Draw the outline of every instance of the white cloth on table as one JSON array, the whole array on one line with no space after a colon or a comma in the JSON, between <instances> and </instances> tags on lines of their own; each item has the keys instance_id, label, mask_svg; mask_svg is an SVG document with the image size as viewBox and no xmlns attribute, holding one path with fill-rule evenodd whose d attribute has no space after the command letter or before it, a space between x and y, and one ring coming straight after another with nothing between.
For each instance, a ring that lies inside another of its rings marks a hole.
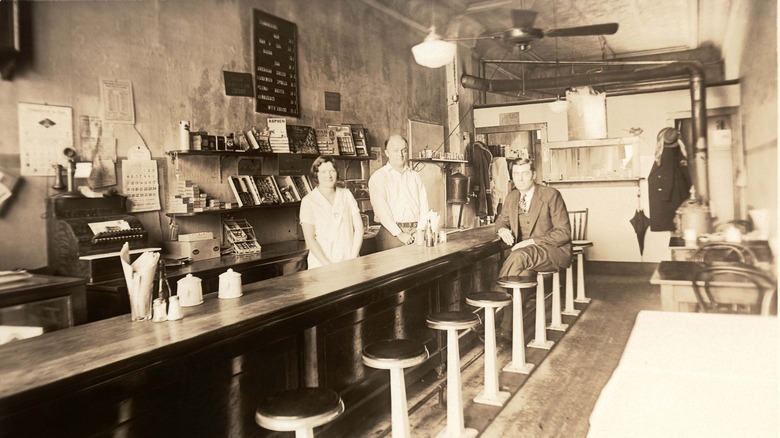
<instances>
[{"instance_id":1,"label":"white cloth on table","mask_svg":"<svg viewBox=\"0 0 780 438\"><path fill-rule=\"evenodd\" d=\"M425 217L429 210L428 200L425 188L419 175L407 166L400 172L394 169L391 165L387 164L372 174L369 180L369 192L375 220L388 230L393 236L397 236L401 230L396 223L419 222L416 229L423 230L425 226L420 219Z\"/></svg>"},{"instance_id":2,"label":"white cloth on table","mask_svg":"<svg viewBox=\"0 0 780 438\"><path fill-rule=\"evenodd\" d=\"M336 195L332 205L318 189L314 189L302 199L300 209L300 223L312 224L315 229L315 238L330 261L335 263L352 258L350 253L353 246L354 231L353 214L359 214L359 208L355 199L349 190L341 188L336 188ZM307 260L309 270L323 265L310 250ZM362 221L358 226L362 228Z\"/></svg>"},{"instance_id":3,"label":"white cloth on table","mask_svg":"<svg viewBox=\"0 0 780 438\"><path fill-rule=\"evenodd\" d=\"M671 312L641 311L638 317L618 366L602 391L590 416L589 438L622 436L641 437L733 437L737 436L778 437L778 352L776 319L757 316Z\"/></svg>"}]
</instances>

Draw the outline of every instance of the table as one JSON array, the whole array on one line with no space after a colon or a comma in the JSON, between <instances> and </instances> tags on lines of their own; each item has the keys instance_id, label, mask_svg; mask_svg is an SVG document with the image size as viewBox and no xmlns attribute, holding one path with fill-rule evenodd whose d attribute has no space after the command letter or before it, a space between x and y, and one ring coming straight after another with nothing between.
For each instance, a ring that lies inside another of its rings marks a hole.
<instances>
[{"instance_id":1,"label":"table","mask_svg":"<svg viewBox=\"0 0 780 438\"><path fill-rule=\"evenodd\" d=\"M697 300L692 285L698 271L705 268L706 264L689 261L661 261L652 276L649 283L660 286L661 298L661 308L665 311L675 311L692 312L696 311ZM748 305L755 304L754 294L743 294L740 290L740 282L722 284L734 287L732 293L722 293L724 301ZM721 284L720 281L712 284Z\"/></svg>"},{"instance_id":2,"label":"table","mask_svg":"<svg viewBox=\"0 0 780 438\"><path fill-rule=\"evenodd\" d=\"M589 438L608 437L778 437L778 366L777 319L761 316L640 311L618 366L600 395L590 417Z\"/></svg>"},{"instance_id":3,"label":"table","mask_svg":"<svg viewBox=\"0 0 780 438\"><path fill-rule=\"evenodd\" d=\"M691 261L696 251L709 242L697 242L697 246L686 246L682 237L672 236L669 241L669 247L671 251L672 260L677 261ZM740 244L752 250L756 257L758 262L767 263L771 263L773 259L771 248L766 240L756 240L754 241L744 241Z\"/></svg>"}]
</instances>

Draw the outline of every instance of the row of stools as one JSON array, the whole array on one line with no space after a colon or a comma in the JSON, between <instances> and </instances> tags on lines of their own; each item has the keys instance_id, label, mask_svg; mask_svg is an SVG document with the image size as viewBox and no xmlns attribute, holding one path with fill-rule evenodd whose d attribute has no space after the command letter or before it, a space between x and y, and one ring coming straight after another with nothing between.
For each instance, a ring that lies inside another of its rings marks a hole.
<instances>
[{"instance_id":1,"label":"row of stools","mask_svg":"<svg viewBox=\"0 0 780 438\"><path fill-rule=\"evenodd\" d=\"M559 272L538 272L536 277L516 276L498 278L498 285L512 290L512 296L504 292L477 292L467 295L466 304L484 309L484 388L473 400L477 403L502 407L511 394L499 390L496 343L495 310L513 304L513 318L512 359L502 370L506 372L529 374L535 365L526 362L523 320L522 289L536 287L535 337L527 346L531 348L550 349L555 343L547 339L546 329L564 331L569 327L562 323L561 314L577 316L580 312L574 308L574 302L587 303L591 300L585 296L582 256L583 248L575 248L579 266L576 299L574 295L571 267L566 269L565 309L561 310ZM295 431L297 438L312 437L314 427L324 425L344 412L344 404L337 392L324 388L300 388L283 392L264 400L257 409L256 420L261 427L277 431ZM371 343L363 348L362 361L368 367L390 370L392 437L410 437L410 427L403 369L421 364L430 357L427 349L422 343L406 339L392 339ZM447 427L439 433L440 437L475 437L478 433L476 429L465 428L460 367L459 330L473 329L480 321L475 313L463 311L444 311L427 316L427 326L433 329L447 331ZM544 277L552 274L552 312L550 325L546 327L546 314L544 292Z\"/></svg>"}]
</instances>

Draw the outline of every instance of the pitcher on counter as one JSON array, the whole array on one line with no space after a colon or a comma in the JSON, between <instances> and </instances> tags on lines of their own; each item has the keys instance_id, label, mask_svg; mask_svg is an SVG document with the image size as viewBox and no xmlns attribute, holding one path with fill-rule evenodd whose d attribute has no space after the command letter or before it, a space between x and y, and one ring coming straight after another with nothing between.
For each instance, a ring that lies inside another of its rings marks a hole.
<instances>
[{"instance_id":1,"label":"pitcher on counter","mask_svg":"<svg viewBox=\"0 0 780 438\"><path fill-rule=\"evenodd\" d=\"M385 154L388 159L388 163L372 174L369 180L370 199L375 219L381 226L376 238L377 251L381 251L414 243L417 230L425 230L425 225L420 219L426 217L429 210L426 190L419 175L408 166L408 143L401 135L392 135L385 141Z\"/></svg>"},{"instance_id":2,"label":"pitcher on counter","mask_svg":"<svg viewBox=\"0 0 780 438\"><path fill-rule=\"evenodd\" d=\"M357 258L362 245L363 235L363 224L357 202L349 190L336 187L338 176L332 156L323 155L315 159L310 170L310 177L317 187L302 199L300 207L300 222L309 252L307 260L309 269Z\"/></svg>"}]
</instances>

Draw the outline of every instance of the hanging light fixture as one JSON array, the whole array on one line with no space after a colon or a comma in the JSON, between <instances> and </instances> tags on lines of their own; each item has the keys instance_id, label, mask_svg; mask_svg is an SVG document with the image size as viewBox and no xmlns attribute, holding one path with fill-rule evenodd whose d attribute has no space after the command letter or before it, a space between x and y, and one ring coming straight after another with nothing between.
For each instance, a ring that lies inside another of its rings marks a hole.
<instances>
[{"instance_id":1,"label":"hanging light fixture","mask_svg":"<svg viewBox=\"0 0 780 438\"><path fill-rule=\"evenodd\" d=\"M431 26L429 34L426 37L423 42L412 47L412 51L415 61L420 65L430 68L439 68L452 62L455 56L457 47L455 43L442 40L435 30L435 26Z\"/></svg>"}]
</instances>

